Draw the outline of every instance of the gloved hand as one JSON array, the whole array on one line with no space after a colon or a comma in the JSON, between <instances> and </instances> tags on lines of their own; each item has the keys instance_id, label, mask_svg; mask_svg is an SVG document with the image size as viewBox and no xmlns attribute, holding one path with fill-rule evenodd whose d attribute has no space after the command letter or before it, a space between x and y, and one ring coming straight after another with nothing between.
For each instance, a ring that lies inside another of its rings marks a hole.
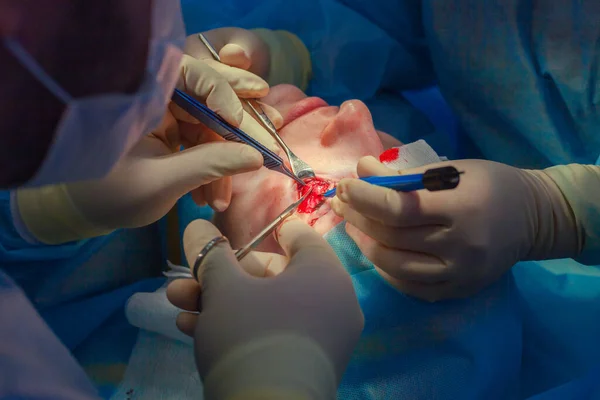
<instances>
[{"instance_id":1,"label":"gloved hand","mask_svg":"<svg viewBox=\"0 0 600 400\"><path fill-rule=\"evenodd\" d=\"M194 334L196 362L203 381L206 399L334 399L337 388L354 347L360 336L364 321L350 278L325 240L306 224L294 218L285 222L277 233L278 240L288 257L275 254L252 252L238 263L228 244L222 242L210 251L200 267L199 278L202 287L194 280L177 280L168 285L167 296L175 306L193 312L198 311L200 299L201 314L184 313L179 316L178 325L184 333ZM196 256L209 240L220 235L219 231L207 221L198 220L189 225L184 234L184 248L190 265L194 264Z\"/></svg>"},{"instance_id":2,"label":"gloved hand","mask_svg":"<svg viewBox=\"0 0 600 400\"><path fill-rule=\"evenodd\" d=\"M177 123L169 112L157 132L145 137L124 157L120 160L108 176L99 180L18 190L16 197L21 218L35 238L46 244L58 244L106 234L118 228L133 228L150 224L164 216L175 204L178 199L186 193L220 179L221 183L204 191L214 208L220 211L226 209L231 197L231 180L221 178L258 169L264 164L260 153L247 145L222 141L210 142L217 139L215 134L207 130L201 132L193 131L193 138L197 144L183 151L176 150L186 138L185 131L187 123Z\"/></svg>"},{"instance_id":3,"label":"gloved hand","mask_svg":"<svg viewBox=\"0 0 600 400\"><path fill-rule=\"evenodd\" d=\"M243 104L239 99L257 99L268 95L269 85L259 75L266 68L264 58L269 53L265 43L249 31L236 28L221 28L203 33L220 55L221 62L214 60L207 47L202 43L197 34L189 36L186 41L182 75L177 85L180 90L199 95L206 102L207 106L216 112L233 125L237 126L274 151L279 150L273 139L248 110L244 111ZM283 119L277 110L263 103L258 102L277 128L281 126ZM169 107L176 119L192 123L198 122L174 103Z\"/></svg>"},{"instance_id":4,"label":"gloved hand","mask_svg":"<svg viewBox=\"0 0 600 400\"><path fill-rule=\"evenodd\" d=\"M303 42L293 33L282 30L257 29L249 30L238 28L221 28L204 32L204 35L218 51L222 61L228 65L249 71L263 78L272 86L279 84L292 84L305 91L312 76L312 68L310 54ZM185 49L186 53L199 59L211 61L212 57L202 42L194 34L188 38Z\"/></svg>"},{"instance_id":5,"label":"gloved hand","mask_svg":"<svg viewBox=\"0 0 600 400\"><path fill-rule=\"evenodd\" d=\"M374 263L381 275L401 291L428 301L470 296L495 281L518 261L568 257L577 252L576 232L566 201L552 180L542 171L528 171L493 162L477 160L462 160L429 165L421 168L401 171L401 174L413 174L444 165L451 165L464 172L458 187L454 190L435 192L424 190L408 193L398 192L353 179L342 180L337 188L337 197L332 200L332 209L348 222L346 231L366 256ZM361 158L357 168L359 176L385 176L399 173L385 167L372 157Z\"/></svg>"},{"instance_id":6,"label":"gloved hand","mask_svg":"<svg viewBox=\"0 0 600 400\"><path fill-rule=\"evenodd\" d=\"M208 49L200 40L197 34L189 36L186 42L184 58L182 64L182 74L177 86L181 90L197 96L210 108L215 111L231 124L240 128L276 153L281 155L281 150L275 141L239 99L247 99L262 98L268 94L269 85L260 77L268 66L268 49L264 42L250 31L237 28L220 28L203 33L221 57L221 62L214 60ZM230 195L230 178L226 177L212 182L192 191L192 196L198 205L227 201ZM186 133L183 145L188 148L200 143L194 136L212 136L215 141L221 139L216 135L206 134L207 129L173 102L169 108L176 120L188 123L184 129ZM284 122L277 110L259 101L263 109L277 129ZM219 195L224 198L215 198Z\"/></svg>"},{"instance_id":7,"label":"gloved hand","mask_svg":"<svg viewBox=\"0 0 600 400\"><path fill-rule=\"evenodd\" d=\"M209 204L218 211L226 210L231 197L231 175L258 169L262 164L262 156L248 146L225 142L221 137L209 130L182 110L171 104L172 112L167 111L160 127L143 139L118 163L110 174L102 180L65 185L55 185L37 189L24 189L17 192L18 213L31 234L42 243L57 244L106 234L115 229L137 227L152 223L164 216L181 196L191 191L194 199L198 204ZM182 74L178 86L197 97L234 125L240 125L245 131L266 144L273 138L252 118L243 115L239 97L259 97L268 93L268 84L258 76L244 70L185 56L182 62ZM273 109L265 108L276 125L282 122L281 116ZM183 152L178 152L181 145L187 149ZM277 148L276 143L272 142L270 148Z\"/></svg>"}]
</instances>

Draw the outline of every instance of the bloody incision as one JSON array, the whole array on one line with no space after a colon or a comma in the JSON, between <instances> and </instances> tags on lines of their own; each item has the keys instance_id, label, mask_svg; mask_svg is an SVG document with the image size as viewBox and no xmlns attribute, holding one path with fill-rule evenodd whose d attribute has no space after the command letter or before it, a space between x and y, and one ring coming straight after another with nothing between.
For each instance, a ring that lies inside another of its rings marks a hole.
<instances>
[{"instance_id":1,"label":"bloody incision","mask_svg":"<svg viewBox=\"0 0 600 400\"><path fill-rule=\"evenodd\" d=\"M300 205L297 210L298 213L302 213L309 214L315 211L325 200L324 193L332 186L332 182L320 178L317 177L304 180L307 185L303 186L298 185L297 189L301 198L311 187L313 191L308 196Z\"/></svg>"}]
</instances>

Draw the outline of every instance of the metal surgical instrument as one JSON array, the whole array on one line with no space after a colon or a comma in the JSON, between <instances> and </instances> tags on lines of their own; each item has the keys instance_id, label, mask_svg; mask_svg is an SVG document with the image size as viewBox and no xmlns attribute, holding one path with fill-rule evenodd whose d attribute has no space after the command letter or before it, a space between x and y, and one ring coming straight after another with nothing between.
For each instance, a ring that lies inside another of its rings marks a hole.
<instances>
[{"instance_id":1,"label":"metal surgical instrument","mask_svg":"<svg viewBox=\"0 0 600 400\"><path fill-rule=\"evenodd\" d=\"M250 145L260 152L263 157L263 163L266 168L279 172L293 179L301 185L306 186L305 182L288 169L281 158L262 144L238 128L234 127L209 108L201 103L191 96L175 88L172 98L172 101L202 123L210 129L222 137L227 140Z\"/></svg>"},{"instance_id":2,"label":"metal surgical instrument","mask_svg":"<svg viewBox=\"0 0 600 400\"><path fill-rule=\"evenodd\" d=\"M460 172L451 166L436 168L428 170L421 174L386 176L374 176L359 178L361 180L371 184L392 189L398 191L407 192L425 189L432 191L448 190L456 188L460 181L460 175L464 172ZM336 193L336 187L322 194L325 197L333 197Z\"/></svg>"},{"instance_id":3,"label":"metal surgical instrument","mask_svg":"<svg viewBox=\"0 0 600 400\"><path fill-rule=\"evenodd\" d=\"M261 242L271 235L283 222L286 219L292 215L303 201L307 198L312 191L311 187L300 199L287 208L246 245L236 251L235 255L238 261L245 257L248 253L258 246Z\"/></svg>"},{"instance_id":4,"label":"metal surgical instrument","mask_svg":"<svg viewBox=\"0 0 600 400\"><path fill-rule=\"evenodd\" d=\"M294 154L280 137L274 125L257 101L248 99L241 99L248 107L261 123L266 130L268 131L288 157L292 170L297 177L301 179L314 178L315 176L313 169L309 165ZM198 33L199 38L207 48L215 60L221 62L220 57L214 48L202 33Z\"/></svg>"}]
</instances>

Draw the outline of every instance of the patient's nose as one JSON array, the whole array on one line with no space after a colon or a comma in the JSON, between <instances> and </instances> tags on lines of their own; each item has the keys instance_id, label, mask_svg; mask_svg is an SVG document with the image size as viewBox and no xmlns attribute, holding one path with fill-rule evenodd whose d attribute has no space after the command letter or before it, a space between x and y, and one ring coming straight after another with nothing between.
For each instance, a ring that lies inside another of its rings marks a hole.
<instances>
[{"instance_id":1,"label":"patient's nose","mask_svg":"<svg viewBox=\"0 0 600 400\"><path fill-rule=\"evenodd\" d=\"M321 145L325 147L331 147L339 143L345 143L359 145L366 141L371 141L375 132L371 115L367 107L361 101L355 100L343 102L336 116L322 132L320 137Z\"/></svg>"}]
</instances>

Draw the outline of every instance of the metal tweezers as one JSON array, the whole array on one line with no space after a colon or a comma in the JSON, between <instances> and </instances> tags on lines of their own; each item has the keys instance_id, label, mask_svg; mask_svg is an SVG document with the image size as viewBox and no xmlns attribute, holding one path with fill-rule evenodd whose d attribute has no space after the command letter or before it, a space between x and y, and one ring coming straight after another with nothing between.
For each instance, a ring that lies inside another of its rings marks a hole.
<instances>
[{"instance_id":1,"label":"metal tweezers","mask_svg":"<svg viewBox=\"0 0 600 400\"><path fill-rule=\"evenodd\" d=\"M227 140L249 145L253 147L260 152L263 157L263 165L267 168L281 173L293 179L302 186L306 185L304 181L298 177L289 169L285 165L283 159L246 133L230 124L217 114L191 96L176 88L172 97L172 101L202 123L207 127Z\"/></svg>"},{"instance_id":2,"label":"metal tweezers","mask_svg":"<svg viewBox=\"0 0 600 400\"><path fill-rule=\"evenodd\" d=\"M292 215L303 201L307 198L312 191L311 187L300 199L287 208L246 245L236 251L235 255L238 261L242 259L251 251L255 248L264 240L272 234L283 222L286 219Z\"/></svg>"}]
</instances>

